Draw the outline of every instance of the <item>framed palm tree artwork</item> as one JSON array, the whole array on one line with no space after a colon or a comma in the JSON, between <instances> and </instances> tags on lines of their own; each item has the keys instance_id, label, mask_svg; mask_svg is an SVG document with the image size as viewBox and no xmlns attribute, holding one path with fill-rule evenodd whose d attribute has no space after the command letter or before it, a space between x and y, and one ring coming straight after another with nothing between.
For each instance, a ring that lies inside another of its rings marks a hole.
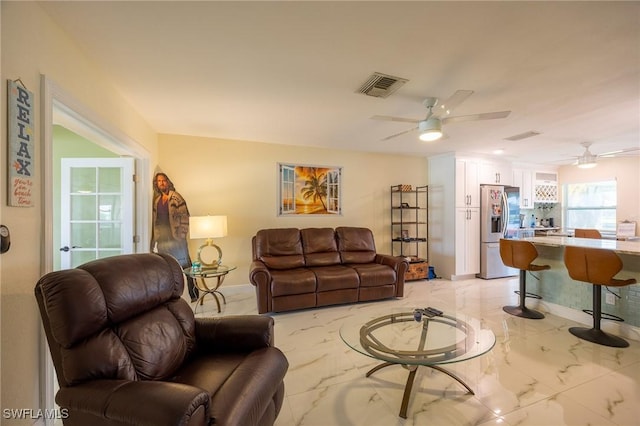
<instances>
[{"instance_id":1,"label":"framed palm tree artwork","mask_svg":"<svg viewBox=\"0 0 640 426\"><path fill-rule=\"evenodd\" d=\"M299 215L342 215L341 204L341 167L302 165L279 163L278 167L279 173L279 186L278 191L279 197L278 216Z\"/></svg>"}]
</instances>

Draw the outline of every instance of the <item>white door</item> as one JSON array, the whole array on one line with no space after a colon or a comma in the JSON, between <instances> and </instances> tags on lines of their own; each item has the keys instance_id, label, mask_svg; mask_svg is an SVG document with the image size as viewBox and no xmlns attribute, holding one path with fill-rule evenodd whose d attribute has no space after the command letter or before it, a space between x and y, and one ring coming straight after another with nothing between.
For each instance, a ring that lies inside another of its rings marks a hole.
<instances>
[{"instance_id":1,"label":"white door","mask_svg":"<svg viewBox=\"0 0 640 426\"><path fill-rule=\"evenodd\" d=\"M134 158L64 158L61 162L61 206L60 219L61 240L60 255L61 269L73 268L91 260L122 254L132 253L134 249Z\"/></svg>"}]
</instances>

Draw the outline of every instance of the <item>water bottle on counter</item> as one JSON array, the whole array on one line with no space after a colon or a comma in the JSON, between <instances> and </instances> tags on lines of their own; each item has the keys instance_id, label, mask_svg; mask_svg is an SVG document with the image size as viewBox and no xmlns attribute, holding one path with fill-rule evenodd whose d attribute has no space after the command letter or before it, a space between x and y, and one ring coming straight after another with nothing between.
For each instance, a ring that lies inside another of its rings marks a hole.
<instances>
[{"instance_id":1,"label":"water bottle on counter","mask_svg":"<svg viewBox=\"0 0 640 426\"><path fill-rule=\"evenodd\" d=\"M535 222L535 217L532 213L532 217L530 225L531 228L535 228L536 223Z\"/></svg>"}]
</instances>

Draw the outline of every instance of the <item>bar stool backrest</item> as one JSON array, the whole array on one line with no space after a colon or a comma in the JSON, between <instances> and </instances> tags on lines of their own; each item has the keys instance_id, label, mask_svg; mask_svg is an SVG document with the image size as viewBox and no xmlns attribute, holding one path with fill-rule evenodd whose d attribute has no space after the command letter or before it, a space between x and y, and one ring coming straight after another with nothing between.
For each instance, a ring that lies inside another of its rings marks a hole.
<instances>
[{"instance_id":1,"label":"bar stool backrest","mask_svg":"<svg viewBox=\"0 0 640 426\"><path fill-rule=\"evenodd\" d=\"M574 232L574 236L577 238L603 239L601 234L598 230L594 229L575 229Z\"/></svg>"},{"instance_id":2,"label":"bar stool backrest","mask_svg":"<svg viewBox=\"0 0 640 426\"><path fill-rule=\"evenodd\" d=\"M570 277L575 280L589 283L597 285L616 285L616 281L612 278L621 270L623 265L621 260L615 252L609 250L592 248L565 246L564 261Z\"/></svg>"},{"instance_id":3,"label":"bar stool backrest","mask_svg":"<svg viewBox=\"0 0 640 426\"><path fill-rule=\"evenodd\" d=\"M509 239L500 239L500 253L503 263L507 266L522 270L529 270L532 263L538 256L537 250L531 242Z\"/></svg>"}]
</instances>

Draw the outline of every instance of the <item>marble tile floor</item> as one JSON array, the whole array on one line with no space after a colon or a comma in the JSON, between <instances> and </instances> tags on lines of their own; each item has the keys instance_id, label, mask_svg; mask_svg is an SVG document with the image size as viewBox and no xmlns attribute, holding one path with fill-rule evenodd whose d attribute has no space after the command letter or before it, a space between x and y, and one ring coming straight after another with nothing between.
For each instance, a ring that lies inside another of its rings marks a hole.
<instances>
[{"instance_id":1,"label":"marble tile floor","mask_svg":"<svg viewBox=\"0 0 640 426\"><path fill-rule=\"evenodd\" d=\"M518 278L489 280L476 279L452 282L447 280L415 281L406 283L404 298L274 314L276 345L287 355L290 365L285 381L286 396L276 426L305 425L365 425L369 426L452 425L557 426L566 425L637 425L640 418L640 341L630 340L630 347L622 349L605 347L580 340L568 332L568 327L581 324L547 312L544 320L526 320L504 313L501 308L506 304L517 304ZM338 332L341 324L349 317L364 312L384 312L391 307L420 307L434 306L448 313L463 312L479 319L496 334L496 344L490 352L478 358L447 366L474 389L475 395L469 395L462 386L446 375L428 368L418 369L407 413L407 420L398 416L408 371L400 366L390 366L366 378L364 373L379 362L349 349L342 341ZM257 314L253 286L222 287L228 302L218 314L215 302L210 298L197 309L197 316ZM544 301L536 308L545 311Z\"/></svg>"}]
</instances>

